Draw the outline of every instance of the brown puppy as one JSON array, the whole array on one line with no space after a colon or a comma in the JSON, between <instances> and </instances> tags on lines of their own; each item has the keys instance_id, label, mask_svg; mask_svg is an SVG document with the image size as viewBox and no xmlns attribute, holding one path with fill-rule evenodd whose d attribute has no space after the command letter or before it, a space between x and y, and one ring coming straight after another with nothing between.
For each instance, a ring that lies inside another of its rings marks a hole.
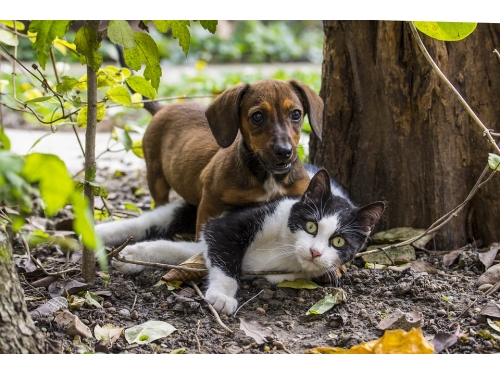
<instances>
[{"instance_id":1,"label":"brown puppy","mask_svg":"<svg viewBox=\"0 0 500 375\"><path fill-rule=\"evenodd\" d=\"M236 206L243 206L283 196L301 196L308 186L309 178L296 153L304 117L307 113L313 132L321 139L323 112L323 100L306 85L296 80L283 81L267 79L252 84L240 83L219 95L208 107L192 102L175 103L164 107L155 114L144 135L143 147L147 168L147 180L151 194L157 205L168 203L169 190L173 189L190 204L198 206L197 227L197 236L202 226L208 219Z\"/></svg>"}]
</instances>

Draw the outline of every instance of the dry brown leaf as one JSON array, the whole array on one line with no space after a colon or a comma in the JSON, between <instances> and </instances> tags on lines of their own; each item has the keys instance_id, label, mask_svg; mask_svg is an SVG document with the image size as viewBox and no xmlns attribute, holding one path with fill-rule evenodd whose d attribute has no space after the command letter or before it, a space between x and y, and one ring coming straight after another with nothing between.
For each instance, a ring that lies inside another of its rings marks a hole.
<instances>
[{"instance_id":1,"label":"dry brown leaf","mask_svg":"<svg viewBox=\"0 0 500 375\"><path fill-rule=\"evenodd\" d=\"M374 244L390 244L402 242L410 239L425 233L426 229L417 229L409 227L400 227L396 228L393 228L386 231L381 231L372 236L372 240ZM433 238L435 234L428 234L417 240L411 244L415 247L421 249L425 248L425 245Z\"/></svg>"},{"instance_id":2,"label":"dry brown leaf","mask_svg":"<svg viewBox=\"0 0 500 375\"><path fill-rule=\"evenodd\" d=\"M389 331L385 331L383 336L379 339L364 343L354 346L349 349L345 349L338 347L318 347L310 349L304 352L306 354L434 354L434 347L430 342L424 338L421 328L413 328L408 332L400 329Z\"/></svg>"},{"instance_id":3,"label":"dry brown leaf","mask_svg":"<svg viewBox=\"0 0 500 375\"><path fill-rule=\"evenodd\" d=\"M92 334L90 330L77 316L73 314L68 311L64 311L57 315L55 321L60 325L66 327L66 334L70 336L74 336L78 335L85 338L92 337Z\"/></svg>"},{"instance_id":4,"label":"dry brown leaf","mask_svg":"<svg viewBox=\"0 0 500 375\"><path fill-rule=\"evenodd\" d=\"M488 317L498 319L500 318L500 305L492 301L488 301L486 305L483 307L479 313L479 315Z\"/></svg>"},{"instance_id":5,"label":"dry brown leaf","mask_svg":"<svg viewBox=\"0 0 500 375\"><path fill-rule=\"evenodd\" d=\"M111 324L105 324L102 328L97 324L94 329L94 335L96 339L108 344L112 344L118 340L121 335L124 331L122 327L118 327Z\"/></svg>"},{"instance_id":6,"label":"dry brown leaf","mask_svg":"<svg viewBox=\"0 0 500 375\"><path fill-rule=\"evenodd\" d=\"M196 281L203 280L207 276L207 272L188 271L172 269L163 276L162 276L161 280L166 282L175 280L185 282L192 281ZM202 252L191 257L184 262L180 264L180 266L197 269L206 269L205 263Z\"/></svg>"},{"instance_id":7,"label":"dry brown leaf","mask_svg":"<svg viewBox=\"0 0 500 375\"><path fill-rule=\"evenodd\" d=\"M253 320L251 321L244 318L240 318L240 329L244 331L247 336L251 337L255 340L258 345L262 344L272 340L273 332L272 328L266 326L259 322Z\"/></svg>"},{"instance_id":8,"label":"dry brown leaf","mask_svg":"<svg viewBox=\"0 0 500 375\"><path fill-rule=\"evenodd\" d=\"M408 331L413 328L421 327L423 322L423 314L418 311L413 311L409 313L404 313L398 309L393 315L382 320L375 328L382 330L387 330L402 329Z\"/></svg>"},{"instance_id":9,"label":"dry brown leaf","mask_svg":"<svg viewBox=\"0 0 500 375\"><path fill-rule=\"evenodd\" d=\"M437 269L429 263L425 261L419 260L418 260L407 264L403 266L395 267L397 266L389 266L388 269L401 272L409 268L415 272L420 273L425 272L429 274L437 274Z\"/></svg>"},{"instance_id":10,"label":"dry brown leaf","mask_svg":"<svg viewBox=\"0 0 500 375\"><path fill-rule=\"evenodd\" d=\"M451 334L443 332L439 332L429 341L433 344L435 351L436 354L453 345L457 342L458 338L458 334Z\"/></svg>"},{"instance_id":11,"label":"dry brown leaf","mask_svg":"<svg viewBox=\"0 0 500 375\"><path fill-rule=\"evenodd\" d=\"M67 299L61 296L58 296L48 301L44 304L38 307L34 310L30 312L31 317L34 319L51 315L56 311L63 309L68 307L68 303Z\"/></svg>"},{"instance_id":12,"label":"dry brown leaf","mask_svg":"<svg viewBox=\"0 0 500 375\"><path fill-rule=\"evenodd\" d=\"M452 265L455 261L463 252L463 250L455 250L443 256L443 265L446 267L448 267Z\"/></svg>"},{"instance_id":13,"label":"dry brown leaf","mask_svg":"<svg viewBox=\"0 0 500 375\"><path fill-rule=\"evenodd\" d=\"M486 270L491 267L495 259L498 252L499 247L499 243L492 243L490 246L489 250L485 252L479 252L478 255L480 260L485 266Z\"/></svg>"}]
</instances>

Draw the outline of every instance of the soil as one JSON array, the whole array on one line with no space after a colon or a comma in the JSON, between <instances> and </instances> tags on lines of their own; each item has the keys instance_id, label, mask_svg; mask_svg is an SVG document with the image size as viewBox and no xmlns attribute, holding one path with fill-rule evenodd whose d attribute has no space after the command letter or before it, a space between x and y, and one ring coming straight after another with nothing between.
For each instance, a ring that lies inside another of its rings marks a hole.
<instances>
[{"instance_id":1,"label":"soil","mask_svg":"<svg viewBox=\"0 0 500 375\"><path fill-rule=\"evenodd\" d=\"M228 332L217 320L205 301L199 296L190 283L182 284L178 289L170 290L166 284L156 285L166 271L162 269L144 272L136 276L122 275L111 267L109 282L104 281L99 271L95 286L83 288L103 297L98 306L86 305L70 311L94 334L96 327L109 324L126 329L148 321L168 322L176 329L172 334L148 344L128 343L123 333L112 343L101 342L92 336L88 339L67 330L67 325L57 323L56 313L41 317L33 313L35 322L46 334L58 352L65 353L99 352L112 353L243 353L268 354L303 353L315 347L339 347L348 349L355 345L381 338L385 331L376 327L380 322L397 314L421 313L421 328L426 339L430 340L444 332L453 344L438 350L442 353L499 353L500 341L481 311L488 302L500 303L500 295L498 291L488 296L477 288L476 281L486 268L478 259L478 249L470 246L463 249L458 259L448 267L443 266L443 256L449 252L417 251L417 259L435 267L423 272L409 270L399 271L391 269L366 269L359 258L347 266L339 285L321 284L320 288L314 290L285 288L271 285L262 277L244 281L237 296L241 307L235 316L220 315L221 322L234 333ZM150 209L151 200L149 196L144 171L132 171L119 174L104 170L99 172L98 180L108 191L108 208L125 218L137 214L133 211L125 210L121 204L130 201L142 210ZM57 272L76 267L80 253L64 253L59 245L40 245L30 250L48 272ZM33 311L55 295L54 286L35 286L46 276L38 270L33 272L18 268L29 311ZM305 315L309 308L327 295L335 292L336 288L343 288L347 300L320 315ZM55 218L37 221L47 229L70 230L71 213L64 211ZM265 338L260 343L239 326L242 322L256 325L253 330ZM79 271L62 273L65 278L84 282ZM16 242L17 264L22 258L24 248L22 242ZM206 285L203 281L195 284L203 291ZM411 326L412 318L404 321ZM100 201L96 201L97 208L102 205Z\"/></svg>"}]
</instances>

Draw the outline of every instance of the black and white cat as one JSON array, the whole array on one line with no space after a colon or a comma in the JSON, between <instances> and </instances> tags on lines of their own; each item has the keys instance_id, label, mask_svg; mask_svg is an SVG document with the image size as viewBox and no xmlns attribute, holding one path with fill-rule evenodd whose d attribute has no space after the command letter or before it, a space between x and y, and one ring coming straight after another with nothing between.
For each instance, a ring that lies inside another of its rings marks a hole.
<instances>
[{"instance_id":1,"label":"black and white cat","mask_svg":"<svg viewBox=\"0 0 500 375\"><path fill-rule=\"evenodd\" d=\"M288 273L265 276L272 283L301 278L313 278L328 273L350 260L366 247L372 230L381 217L385 207L383 202L375 202L361 208L356 207L337 183L330 178L327 171L307 164L306 168L312 177L307 190L300 199L286 197L258 206L239 209L225 213L219 217L211 219L205 224L199 242L158 240L138 243L126 247L121 253L124 258L157 263L178 264L195 254L203 253L208 271L208 287L205 297L218 311L233 314L238 304L235 298L242 273L250 271L284 271ZM139 239L152 236L165 236L174 232L173 227L177 230L188 229L190 215L196 214L196 208L181 202L168 204L133 219L96 225L96 230L107 244L118 245L131 235ZM120 262L115 260L112 265L123 273L136 273L144 270L144 266Z\"/></svg>"}]
</instances>

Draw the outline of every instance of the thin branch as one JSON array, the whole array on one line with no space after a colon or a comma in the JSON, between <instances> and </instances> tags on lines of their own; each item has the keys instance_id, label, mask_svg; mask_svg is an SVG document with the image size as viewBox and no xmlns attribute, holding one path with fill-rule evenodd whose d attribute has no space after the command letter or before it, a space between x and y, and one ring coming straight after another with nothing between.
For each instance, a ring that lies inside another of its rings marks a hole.
<instances>
[{"instance_id":1,"label":"thin branch","mask_svg":"<svg viewBox=\"0 0 500 375\"><path fill-rule=\"evenodd\" d=\"M234 334L234 332L230 329L221 321L220 317L217 312L209 302L205 300L203 293L201 291L196 284L192 281L191 280L191 285L195 290L200 297L204 299L207 304L208 307L213 314L216 319L217 323L223 328L232 334Z\"/></svg>"},{"instance_id":2,"label":"thin branch","mask_svg":"<svg viewBox=\"0 0 500 375\"><path fill-rule=\"evenodd\" d=\"M422 41L418 32L413 22L408 22L411 30L420 49L426 58L438 75L456 95L467 111L472 117L477 124L482 128L484 133L493 147L494 147L498 154L500 154L500 149L499 147L491 135L489 130L481 121L478 117L473 111L468 104L447 78L441 71L430 55Z\"/></svg>"}]
</instances>

